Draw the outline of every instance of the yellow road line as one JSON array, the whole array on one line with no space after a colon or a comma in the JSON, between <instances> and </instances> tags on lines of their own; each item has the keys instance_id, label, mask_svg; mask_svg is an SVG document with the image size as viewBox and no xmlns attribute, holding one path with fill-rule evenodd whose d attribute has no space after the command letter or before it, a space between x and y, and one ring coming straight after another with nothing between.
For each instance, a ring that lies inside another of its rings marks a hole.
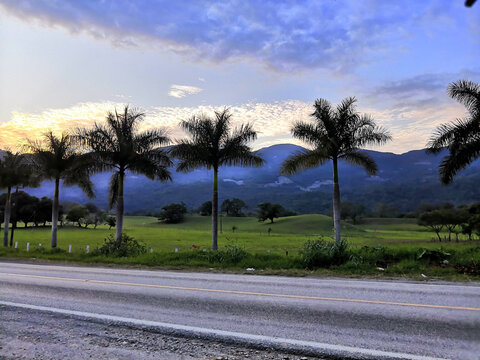
<instances>
[{"instance_id":1,"label":"yellow road line","mask_svg":"<svg viewBox=\"0 0 480 360\"><path fill-rule=\"evenodd\" d=\"M144 287L170 289L178 290L195 291L234 294L273 297L315 300L360 303L373 304L428 308L457 310L480 311L480 308L474 307L469 307L442 305L424 304L409 303L373 300L339 298L310 296L285 294L269 293L243 291L231 290L213 289L190 287L163 285L136 283L102 280L85 279L48 276L22 274L8 273L5 275L12 276L56 280L83 282L97 283L102 284L120 285Z\"/></svg>"}]
</instances>

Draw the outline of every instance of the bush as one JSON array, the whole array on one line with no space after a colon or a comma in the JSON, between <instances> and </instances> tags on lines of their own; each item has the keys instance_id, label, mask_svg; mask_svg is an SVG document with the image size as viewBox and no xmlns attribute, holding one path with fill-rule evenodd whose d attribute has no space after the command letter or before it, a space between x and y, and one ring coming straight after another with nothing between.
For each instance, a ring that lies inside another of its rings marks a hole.
<instances>
[{"instance_id":1,"label":"bush","mask_svg":"<svg viewBox=\"0 0 480 360\"><path fill-rule=\"evenodd\" d=\"M162 211L158 214L159 221L163 221L166 223L173 224L183 222L184 218L184 215L187 211L185 204L182 202L178 204L174 203L162 207Z\"/></svg>"},{"instance_id":2,"label":"bush","mask_svg":"<svg viewBox=\"0 0 480 360\"><path fill-rule=\"evenodd\" d=\"M317 240L310 240L304 243L301 253L302 261L306 268L311 269L322 267L329 267L333 265L340 265L348 261L349 257L348 244L346 240L342 240L337 243L331 241L327 241L321 238Z\"/></svg>"},{"instance_id":3,"label":"bush","mask_svg":"<svg viewBox=\"0 0 480 360\"><path fill-rule=\"evenodd\" d=\"M237 264L248 256L248 253L242 248L238 246L232 245L233 246L227 245L224 250L212 251L208 253L208 260L212 263L219 262L217 263L222 263Z\"/></svg>"},{"instance_id":4,"label":"bush","mask_svg":"<svg viewBox=\"0 0 480 360\"><path fill-rule=\"evenodd\" d=\"M97 249L98 254L109 256L119 257L136 256L143 254L147 252L146 246L142 244L132 237L131 237L126 234L122 234L121 242L117 242L114 235L110 234L104 241L104 243L101 247Z\"/></svg>"}]
</instances>

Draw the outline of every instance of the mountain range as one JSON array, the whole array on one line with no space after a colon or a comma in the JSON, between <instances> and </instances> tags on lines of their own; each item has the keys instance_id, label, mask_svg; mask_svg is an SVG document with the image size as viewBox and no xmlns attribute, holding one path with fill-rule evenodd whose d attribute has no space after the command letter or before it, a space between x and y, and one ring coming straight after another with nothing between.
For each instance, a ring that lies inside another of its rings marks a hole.
<instances>
[{"instance_id":1,"label":"mountain range","mask_svg":"<svg viewBox=\"0 0 480 360\"><path fill-rule=\"evenodd\" d=\"M394 206L401 212L414 211L420 203L435 203L448 201L457 205L480 200L480 160L476 161L458 175L449 187L439 183L438 167L446 152L435 155L428 154L423 150L410 151L403 154L365 150L378 164L379 171L377 176L371 177L361 168L341 162L339 166L339 172L342 200L364 204L369 209L373 209L378 202ZM332 165L328 164L290 176L281 176L279 170L282 162L291 155L304 148L291 144L282 144L263 148L257 151L265 160L265 165L260 168L225 167L219 170L220 202L227 198L239 197L246 202L249 210L254 211L258 203L266 201L281 203L285 208L298 213L328 212L331 208L332 174ZM183 201L190 210L211 199L212 187L212 171L201 169L188 173L178 173L172 168L173 183L163 183L150 180L140 175L128 174L125 185L125 204L127 213L136 214L159 211L166 204ZM107 208L109 173L102 173L92 176L96 189L96 198L92 201L103 208ZM77 187L62 187L60 194L61 201L73 201L82 203L88 200ZM25 190L33 195L51 197L53 193L53 183L47 181L39 188Z\"/></svg>"}]
</instances>

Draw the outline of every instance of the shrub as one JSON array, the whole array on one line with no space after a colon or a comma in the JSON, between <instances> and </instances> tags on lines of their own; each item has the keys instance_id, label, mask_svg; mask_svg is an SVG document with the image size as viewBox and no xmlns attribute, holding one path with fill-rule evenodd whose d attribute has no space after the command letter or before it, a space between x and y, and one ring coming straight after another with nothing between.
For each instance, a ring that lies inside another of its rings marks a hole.
<instances>
[{"instance_id":1,"label":"shrub","mask_svg":"<svg viewBox=\"0 0 480 360\"><path fill-rule=\"evenodd\" d=\"M310 240L304 243L301 253L302 261L306 268L311 269L322 267L329 267L333 265L340 265L349 260L348 242L344 239L337 243L331 241L327 241L321 238L317 240Z\"/></svg>"},{"instance_id":2,"label":"shrub","mask_svg":"<svg viewBox=\"0 0 480 360\"><path fill-rule=\"evenodd\" d=\"M121 242L117 242L114 235L110 234L104 241L104 243L101 247L97 249L97 252L102 255L118 257L137 256L143 254L147 252L146 246L142 244L132 237L131 237L126 234L122 234Z\"/></svg>"},{"instance_id":3,"label":"shrub","mask_svg":"<svg viewBox=\"0 0 480 360\"><path fill-rule=\"evenodd\" d=\"M224 250L212 251L208 253L208 260L212 263L216 262L220 263L224 263L237 264L248 256L248 253L242 248L238 246L232 245L227 245Z\"/></svg>"},{"instance_id":4,"label":"shrub","mask_svg":"<svg viewBox=\"0 0 480 360\"><path fill-rule=\"evenodd\" d=\"M171 224L183 222L184 218L184 215L187 211L185 204L182 202L178 204L174 203L163 206L161 211L158 215L159 220Z\"/></svg>"}]
</instances>

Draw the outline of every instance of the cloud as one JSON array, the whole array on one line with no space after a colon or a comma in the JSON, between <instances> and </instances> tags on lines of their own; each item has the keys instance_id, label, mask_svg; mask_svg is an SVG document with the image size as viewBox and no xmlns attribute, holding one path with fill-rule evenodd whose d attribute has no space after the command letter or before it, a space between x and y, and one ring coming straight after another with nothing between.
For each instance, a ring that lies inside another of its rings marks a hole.
<instances>
[{"instance_id":1,"label":"cloud","mask_svg":"<svg viewBox=\"0 0 480 360\"><path fill-rule=\"evenodd\" d=\"M169 96L177 98L182 98L188 95L196 94L202 91L204 89L199 88L199 87L183 85L172 85L169 92L168 93Z\"/></svg>"},{"instance_id":2,"label":"cloud","mask_svg":"<svg viewBox=\"0 0 480 360\"><path fill-rule=\"evenodd\" d=\"M244 181L242 180L226 179L222 180L225 182L232 182L239 186L244 185Z\"/></svg>"},{"instance_id":3,"label":"cloud","mask_svg":"<svg viewBox=\"0 0 480 360\"><path fill-rule=\"evenodd\" d=\"M378 87L373 91L372 95L381 96L387 96L394 100L417 99L417 101L426 98L437 98L441 97L445 98L447 84L454 82L460 79L468 79L472 81L480 81L480 73L478 72L466 70L461 71L456 73L437 73L423 74L395 81L389 81Z\"/></svg>"},{"instance_id":4,"label":"cloud","mask_svg":"<svg viewBox=\"0 0 480 360\"><path fill-rule=\"evenodd\" d=\"M86 33L97 39L110 41L114 46L151 46L152 42L157 42L159 47L182 55L190 60L199 59L217 62L233 59L248 58L280 71L315 68L350 69L361 64L370 63L375 55L389 50L398 51L397 40L423 33L424 23L434 24L436 20L449 18L453 4L430 1L395 2L379 0L364 2L353 0L340 2L309 0L299 2L291 0L279 2L275 0L255 1L243 1L229 0L220 2L211 0L203 1L101 1L1 0L0 4L11 14L25 21L35 20L48 26L64 28L75 34ZM442 27L449 26L451 22L444 20Z\"/></svg>"},{"instance_id":5,"label":"cloud","mask_svg":"<svg viewBox=\"0 0 480 360\"><path fill-rule=\"evenodd\" d=\"M390 130L395 140L375 150L399 153L424 147L436 126L462 116L466 112L464 107L452 101L438 103L434 106L428 103L418 103L406 101L402 104L382 109L362 106L362 102L359 103L359 111L371 114L378 124ZM56 109L48 109L39 113L13 112L10 120L0 123L0 148L15 147L24 142L25 138L35 139L48 129L57 132L91 125L96 121L103 121L107 112L122 107L123 103L109 102L81 103L68 108ZM290 131L293 121L309 121L312 110L312 104L296 100L290 100L270 103L248 103L230 107L234 127L246 122L251 122L258 133L258 139L253 145L255 149L275 144L284 143L304 144L290 136ZM198 114L212 115L215 110L222 110L225 106L166 107L166 106L144 108L146 116L140 128L142 130L160 127L167 128L172 139L179 139L186 135L179 127L179 122Z\"/></svg>"},{"instance_id":6,"label":"cloud","mask_svg":"<svg viewBox=\"0 0 480 360\"><path fill-rule=\"evenodd\" d=\"M265 187L276 187L284 185L293 183L294 182L290 179L286 177L282 176L279 176L276 181L272 183L268 183L263 186Z\"/></svg>"},{"instance_id":7,"label":"cloud","mask_svg":"<svg viewBox=\"0 0 480 360\"><path fill-rule=\"evenodd\" d=\"M334 181L330 180L326 180L320 181L318 180L314 182L314 183L307 187L303 187L299 186L298 188L302 190L302 191L309 192L316 189L320 188L321 186L332 185Z\"/></svg>"}]
</instances>

